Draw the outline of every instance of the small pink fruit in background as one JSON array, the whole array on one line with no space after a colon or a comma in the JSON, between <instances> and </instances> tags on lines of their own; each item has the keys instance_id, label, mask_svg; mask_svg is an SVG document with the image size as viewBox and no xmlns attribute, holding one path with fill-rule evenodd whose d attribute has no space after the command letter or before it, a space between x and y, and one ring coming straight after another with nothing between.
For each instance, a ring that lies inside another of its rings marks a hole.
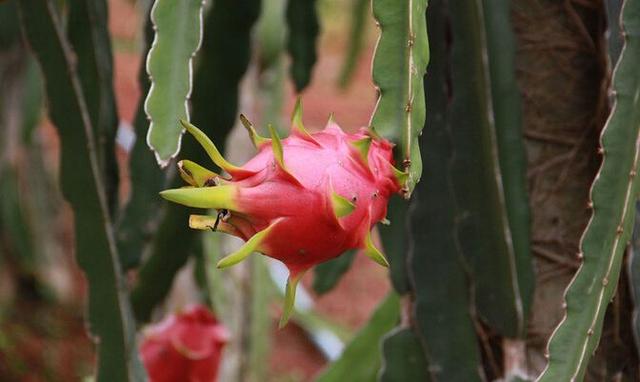
<instances>
[{"instance_id":1,"label":"small pink fruit in background","mask_svg":"<svg viewBox=\"0 0 640 382\"><path fill-rule=\"evenodd\" d=\"M385 218L388 201L392 194L400 192L407 176L392 165L392 144L365 127L353 135L346 133L330 119L325 129L315 133L306 132L302 122L301 102L297 101L292 120L292 134L281 141L274 129L270 127L271 139L260 137L247 119L241 115L241 119L258 151L257 155L241 167L234 166L225 160L215 146L203 132L185 121L181 121L186 130L194 136L217 165L229 174L231 178L225 178L190 161L184 160L178 163L181 176L191 186L164 191L160 194L168 200L191 207L218 209L217 216L191 215L189 223L193 229L217 230L242 238L246 242L240 249L224 258L217 265L221 269L238 263L255 251L279 260L286 265L290 273L285 296L285 303L281 326L287 322L293 306L297 284L304 273L313 266L336 257L350 249L357 248L363 249L365 254L381 265L388 266L386 258L373 244L370 231L375 224Z\"/></svg>"},{"instance_id":2,"label":"small pink fruit in background","mask_svg":"<svg viewBox=\"0 0 640 382\"><path fill-rule=\"evenodd\" d=\"M226 329L213 315L207 308L201 305L193 305L180 312L169 315L162 321L145 329L144 338L140 350L143 362L148 374L150 382L212 382L216 381L222 349L228 341L229 335Z\"/></svg>"}]
</instances>

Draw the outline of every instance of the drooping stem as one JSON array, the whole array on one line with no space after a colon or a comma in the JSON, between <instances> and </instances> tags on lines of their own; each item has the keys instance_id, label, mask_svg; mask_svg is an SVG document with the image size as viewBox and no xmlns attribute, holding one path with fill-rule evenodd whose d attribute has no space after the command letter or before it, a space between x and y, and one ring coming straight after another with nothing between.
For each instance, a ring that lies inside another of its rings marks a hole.
<instances>
[{"instance_id":1,"label":"drooping stem","mask_svg":"<svg viewBox=\"0 0 640 382\"><path fill-rule=\"evenodd\" d=\"M589 360L599 341L606 308L615 291L621 268L624 250L631 234L639 185L637 171L640 152L640 75L636 65L640 60L640 38L637 32L640 27L640 0L626 0L623 6L622 25L624 44L613 77L614 106L602 132L601 139L602 164L591 189L592 216L582 238L580 245L583 262L565 293L566 309L565 316L554 332L548 344L549 362L539 381L582 380Z\"/></svg>"},{"instance_id":2,"label":"drooping stem","mask_svg":"<svg viewBox=\"0 0 640 382\"><path fill-rule=\"evenodd\" d=\"M407 197L420 179L422 168L422 162L418 145L418 138L424 125L426 112L424 97L423 79L429 58L425 12L427 5L427 0L411 0L399 2L394 0L373 0L373 13L380 31L372 66L373 79L378 91L378 99L370 123L370 127L387 138L399 142L402 168L409 173L404 189Z\"/></svg>"},{"instance_id":3,"label":"drooping stem","mask_svg":"<svg viewBox=\"0 0 640 382\"><path fill-rule=\"evenodd\" d=\"M138 359L135 341L135 327L114 239L103 179L97 155L97 144L87 104L95 101L86 99L72 59L72 51L64 35L56 4L50 0L26 0L19 3L24 32L40 64L45 80L51 118L61 138L61 179L63 194L71 205L74 212L76 247L76 258L88 281L88 326L98 348L97 381L145 381L145 373Z\"/></svg>"}]
</instances>

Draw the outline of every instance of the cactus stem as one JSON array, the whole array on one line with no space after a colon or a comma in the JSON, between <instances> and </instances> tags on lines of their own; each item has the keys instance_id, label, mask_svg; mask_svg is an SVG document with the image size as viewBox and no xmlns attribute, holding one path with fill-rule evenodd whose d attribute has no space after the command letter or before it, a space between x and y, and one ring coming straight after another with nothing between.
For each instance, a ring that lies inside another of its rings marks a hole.
<instances>
[{"instance_id":1,"label":"cactus stem","mask_svg":"<svg viewBox=\"0 0 640 382\"><path fill-rule=\"evenodd\" d=\"M406 184L407 180L409 176L409 173L407 172L402 171L391 165L392 170L395 177L398 183L398 184L402 185Z\"/></svg>"},{"instance_id":2,"label":"cactus stem","mask_svg":"<svg viewBox=\"0 0 640 382\"><path fill-rule=\"evenodd\" d=\"M378 133L372 125L367 128L368 135L369 134L372 138L373 139L378 141L383 139Z\"/></svg>"}]
</instances>

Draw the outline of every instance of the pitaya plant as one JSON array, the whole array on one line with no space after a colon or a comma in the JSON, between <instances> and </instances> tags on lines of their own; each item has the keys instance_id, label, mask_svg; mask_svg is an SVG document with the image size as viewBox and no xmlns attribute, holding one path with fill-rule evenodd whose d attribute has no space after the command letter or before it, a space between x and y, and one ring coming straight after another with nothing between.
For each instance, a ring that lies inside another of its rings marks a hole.
<instances>
[{"instance_id":1,"label":"pitaya plant","mask_svg":"<svg viewBox=\"0 0 640 382\"><path fill-rule=\"evenodd\" d=\"M182 125L203 147L216 165L228 173L231 177L225 177L185 159L178 163L180 174L189 186L160 192L165 199L191 207L219 210L217 216L191 215L189 222L191 228L205 230L218 230L241 238L247 242L238 250L219 261L218 268L225 268L238 263L255 251L282 261L290 272L285 295L285 303L280 325L286 324L292 311L297 284L305 272L315 265L337 257L348 249L359 248L369 257L383 266L389 266L385 256L372 244L371 229L376 223L385 220L388 201L392 194L400 192L406 175L392 165L392 143L380 137L372 130L364 128L353 134L346 133L330 118L324 130L310 134L303 125L301 103L298 99L292 118L292 134L281 141L275 130L269 125L271 139L259 136L250 122L242 115L241 119L258 151L257 155L240 168L226 161L208 137L196 127L184 121Z\"/></svg>"}]
</instances>

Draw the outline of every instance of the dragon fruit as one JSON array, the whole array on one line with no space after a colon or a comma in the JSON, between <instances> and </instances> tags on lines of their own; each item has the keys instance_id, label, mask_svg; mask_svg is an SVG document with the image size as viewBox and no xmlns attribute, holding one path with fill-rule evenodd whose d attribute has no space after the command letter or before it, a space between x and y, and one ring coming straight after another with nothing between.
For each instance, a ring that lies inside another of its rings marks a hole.
<instances>
[{"instance_id":1,"label":"dragon fruit","mask_svg":"<svg viewBox=\"0 0 640 382\"><path fill-rule=\"evenodd\" d=\"M182 311L169 315L162 321L145 329L143 341L140 348L141 356L151 382L175 382L180 381L203 382L213 382L217 379L217 375L222 352L230 336L227 330L204 305L192 305Z\"/></svg>"},{"instance_id":2,"label":"dragon fruit","mask_svg":"<svg viewBox=\"0 0 640 382\"><path fill-rule=\"evenodd\" d=\"M203 132L185 121L180 121L184 127L204 148L215 164L228 173L230 178L224 177L187 160L178 162L179 173L190 186L161 192L161 196L170 201L193 207L219 210L217 216L191 215L189 223L191 228L205 230L218 230L244 239L246 243L238 250L219 261L218 268L224 268L238 263L255 251L281 261L289 270L284 309L280 324L286 324L293 306L297 284L304 273L313 266L336 257L347 250L355 248L363 249L365 254L381 265L388 266L386 258L373 244L370 231L378 221L385 221L388 199L395 193L402 192L401 185L405 183L407 174L395 168L392 163L392 143L380 137L372 130L364 128L353 134L347 134L330 118L324 130L311 134L305 128L302 121L302 107L298 99L292 118L292 134L281 141L275 130L269 125L271 139L260 137L250 122L241 114L241 119L259 153L242 167L234 166L225 160L215 146Z\"/></svg>"}]
</instances>

